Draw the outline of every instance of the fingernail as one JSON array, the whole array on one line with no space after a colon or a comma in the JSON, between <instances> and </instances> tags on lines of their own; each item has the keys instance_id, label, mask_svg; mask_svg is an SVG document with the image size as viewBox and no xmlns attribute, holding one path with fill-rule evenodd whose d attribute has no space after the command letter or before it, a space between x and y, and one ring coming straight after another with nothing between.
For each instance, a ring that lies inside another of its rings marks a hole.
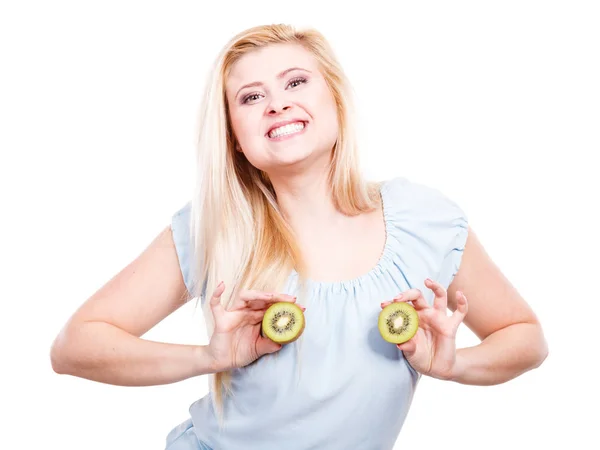
<instances>
[{"instance_id":1,"label":"fingernail","mask_svg":"<svg viewBox=\"0 0 600 450\"><path fill-rule=\"evenodd\" d=\"M426 278L426 282L433 283L433 282L430 278Z\"/></svg>"},{"instance_id":2,"label":"fingernail","mask_svg":"<svg viewBox=\"0 0 600 450\"><path fill-rule=\"evenodd\" d=\"M400 294L395 297L394 296L394 300L399 300L403 298L403 294Z\"/></svg>"},{"instance_id":3,"label":"fingernail","mask_svg":"<svg viewBox=\"0 0 600 450\"><path fill-rule=\"evenodd\" d=\"M222 281L218 284L217 288L219 288L223 286L224 285L224 281Z\"/></svg>"}]
</instances>

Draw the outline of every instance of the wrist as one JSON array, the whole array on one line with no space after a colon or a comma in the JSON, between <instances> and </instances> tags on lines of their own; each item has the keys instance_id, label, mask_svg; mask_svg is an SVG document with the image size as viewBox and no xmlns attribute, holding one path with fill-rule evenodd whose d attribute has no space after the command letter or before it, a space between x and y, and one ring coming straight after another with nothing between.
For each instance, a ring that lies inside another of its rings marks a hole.
<instances>
[{"instance_id":1,"label":"wrist","mask_svg":"<svg viewBox=\"0 0 600 450\"><path fill-rule=\"evenodd\" d=\"M465 372L465 360L464 355L461 349L457 349L456 354L455 361L451 372L447 380L460 383L461 378L462 379Z\"/></svg>"},{"instance_id":2,"label":"wrist","mask_svg":"<svg viewBox=\"0 0 600 450\"><path fill-rule=\"evenodd\" d=\"M199 375L212 374L220 372L224 370L219 363L210 350L209 345L201 345L195 347L195 356L194 360L196 364L196 373Z\"/></svg>"}]
</instances>

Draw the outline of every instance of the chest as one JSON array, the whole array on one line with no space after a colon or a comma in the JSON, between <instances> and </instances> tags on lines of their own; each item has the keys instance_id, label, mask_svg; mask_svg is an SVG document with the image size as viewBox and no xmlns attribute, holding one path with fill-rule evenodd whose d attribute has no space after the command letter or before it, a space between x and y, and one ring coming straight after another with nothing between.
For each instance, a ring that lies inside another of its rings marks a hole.
<instances>
[{"instance_id":1,"label":"chest","mask_svg":"<svg viewBox=\"0 0 600 450\"><path fill-rule=\"evenodd\" d=\"M380 298L389 295L389 290L373 286L366 290L348 291L344 294L323 296L323 287L311 291L306 312L306 327L302 337L293 343L286 345L276 354L261 358L241 374L238 381L246 390L255 392L268 388L269 395L297 404L299 409L312 402L322 405L334 398L347 398L355 406L372 402L378 414L389 409L390 404L396 407L405 403L410 395L416 375L395 345L384 341L377 328Z\"/></svg>"},{"instance_id":2,"label":"chest","mask_svg":"<svg viewBox=\"0 0 600 450\"><path fill-rule=\"evenodd\" d=\"M323 281L327 282L353 279L363 275L374 268L381 257L386 241L386 230L384 221L379 214L375 213L353 224L320 230L302 241L302 250L309 278L316 281Z\"/></svg>"}]
</instances>

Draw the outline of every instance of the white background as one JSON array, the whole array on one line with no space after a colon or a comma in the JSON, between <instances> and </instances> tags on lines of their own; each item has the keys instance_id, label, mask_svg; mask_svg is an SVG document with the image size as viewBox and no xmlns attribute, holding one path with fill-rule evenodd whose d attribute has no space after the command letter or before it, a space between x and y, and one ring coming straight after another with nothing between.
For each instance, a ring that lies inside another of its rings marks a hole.
<instances>
[{"instance_id":1,"label":"white background","mask_svg":"<svg viewBox=\"0 0 600 450\"><path fill-rule=\"evenodd\" d=\"M594 161L600 148L600 14L594 1L400 2L369 1L357 7L342 2L304 1L296 2L153 2L115 1L93 2L2 2L0 9L0 164L1 228L0 274L2 369L1 373L2 449L162 449L167 431L187 417L189 404L206 393L206 379L198 378L167 386L139 388L115 387L53 373L48 353L53 339L73 311L114 274L139 254L190 196L193 186L193 160L197 115L206 72L221 46L235 33L253 25L276 22L315 26L331 40L357 92L364 167L376 180L401 175L439 188L463 207L490 255L538 313L547 335L551 353L542 367L506 384L489 387L466 386L423 378L395 448L522 449L564 445L589 449L598 445L596 407L598 403L597 354L600 289L598 285L598 165ZM151 339L183 343L205 343L201 314L190 303L145 335ZM460 329L458 346L476 344L468 329Z\"/></svg>"}]
</instances>

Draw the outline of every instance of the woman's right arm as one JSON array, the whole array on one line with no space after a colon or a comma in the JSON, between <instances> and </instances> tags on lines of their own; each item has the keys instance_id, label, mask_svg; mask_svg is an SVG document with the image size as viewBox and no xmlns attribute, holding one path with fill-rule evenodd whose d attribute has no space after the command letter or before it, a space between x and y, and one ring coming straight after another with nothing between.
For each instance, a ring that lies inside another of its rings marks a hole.
<instances>
[{"instance_id":1,"label":"woman's right arm","mask_svg":"<svg viewBox=\"0 0 600 450\"><path fill-rule=\"evenodd\" d=\"M128 386L142 386L168 384L218 370L206 346L162 343L145 340L141 336L187 301L190 297L181 272L170 225L160 233L140 255L111 279L95 293L73 314L53 342L51 350L51 361L54 371L60 374L67 374L109 384Z\"/></svg>"}]
</instances>

